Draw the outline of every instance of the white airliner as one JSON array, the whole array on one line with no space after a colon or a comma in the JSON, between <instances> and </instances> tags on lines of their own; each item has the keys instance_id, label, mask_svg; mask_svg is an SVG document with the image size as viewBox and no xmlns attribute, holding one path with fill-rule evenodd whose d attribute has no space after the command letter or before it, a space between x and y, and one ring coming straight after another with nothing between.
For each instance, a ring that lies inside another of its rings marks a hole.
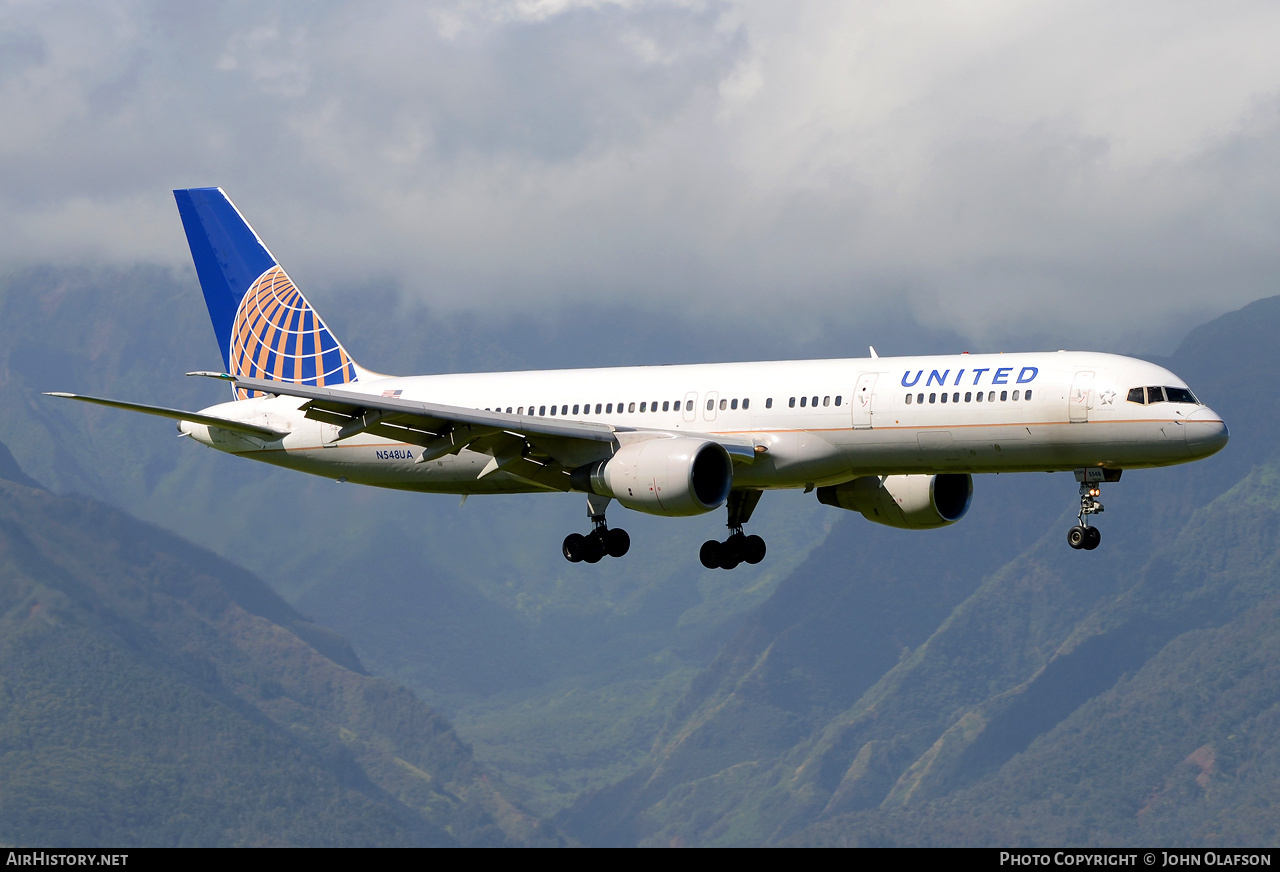
<instances>
[{"instance_id":1,"label":"white airliner","mask_svg":"<svg viewBox=\"0 0 1280 872\"><path fill-rule=\"evenodd\" d=\"M1098 500L1100 483L1118 481L1124 469L1166 466L1209 456L1227 444L1227 426L1175 374L1148 362L1110 354L1071 352L902 357L818 360L390 377L364 370L343 348L221 189L178 189L175 196L227 370L194 373L229 380L236 400L194 412L65 393L59 396L176 419L180 432L218 450L340 480L400 489L461 494L576 491L585 493L592 530L567 536L562 551L571 562L623 556L630 546L628 534L605 523L608 502L653 515L689 517L728 506L728 538L703 544L699 558L707 568L730 568L764 559L765 543L742 530L765 489L804 488L825 504L859 512L871 521L901 528L935 528L960 520L970 505L974 473L1072 470L1080 484L1079 522L1067 535L1072 549L1096 549L1101 535L1088 519L1104 509Z\"/></svg>"}]
</instances>

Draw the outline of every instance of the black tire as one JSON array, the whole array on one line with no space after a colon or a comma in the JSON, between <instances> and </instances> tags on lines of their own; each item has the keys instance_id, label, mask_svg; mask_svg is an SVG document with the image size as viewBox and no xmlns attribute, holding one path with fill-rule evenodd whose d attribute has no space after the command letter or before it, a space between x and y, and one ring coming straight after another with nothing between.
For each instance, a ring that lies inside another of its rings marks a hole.
<instances>
[{"instance_id":1,"label":"black tire","mask_svg":"<svg viewBox=\"0 0 1280 872\"><path fill-rule=\"evenodd\" d=\"M615 558L619 558L623 556L629 551L630 543L630 538L626 531L622 529L610 529L605 535L605 541L606 551L608 555Z\"/></svg>"},{"instance_id":2,"label":"black tire","mask_svg":"<svg viewBox=\"0 0 1280 872\"><path fill-rule=\"evenodd\" d=\"M563 554L567 560L573 563L582 562L584 555L584 546L586 537L581 534L575 533L571 533L563 540L562 550Z\"/></svg>"},{"instance_id":3,"label":"black tire","mask_svg":"<svg viewBox=\"0 0 1280 872\"><path fill-rule=\"evenodd\" d=\"M1079 550L1084 547L1087 537L1086 528L1079 526L1073 526L1069 531L1067 539L1069 545L1072 549Z\"/></svg>"},{"instance_id":4,"label":"black tire","mask_svg":"<svg viewBox=\"0 0 1280 872\"><path fill-rule=\"evenodd\" d=\"M725 542L721 543L721 564L722 568L730 569L741 563L744 558L744 546L745 538L740 532L730 536Z\"/></svg>"},{"instance_id":5,"label":"black tire","mask_svg":"<svg viewBox=\"0 0 1280 872\"><path fill-rule=\"evenodd\" d=\"M736 568L742 562L740 558L736 557L732 557L726 558L722 556L720 567L725 570L731 570Z\"/></svg>"},{"instance_id":6,"label":"black tire","mask_svg":"<svg viewBox=\"0 0 1280 872\"><path fill-rule=\"evenodd\" d=\"M700 561L705 568L710 569L720 568L721 564L721 543L715 540L708 540L700 547L699 557Z\"/></svg>"},{"instance_id":7,"label":"black tire","mask_svg":"<svg viewBox=\"0 0 1280 872\"><path fill-rule=\"evenodd\" d=\"M1100 530L1095 527L1090 527L1086 529L1086 537L1083 546L1084 550L1094 550L1099 546L1101 538Z\"/></svg>"},{"instance_id":8,"label":"black tire","mask_svg":"<svg viewBox=\"0 0 1280 872\"><path fill-rule=\"evenodd\" d=\"M753 565L759 564L764 559L766 552L766 544L762 537L755 535L747 536L744 545L744 559L746 563Z\"/></svg>"}]
</instances>

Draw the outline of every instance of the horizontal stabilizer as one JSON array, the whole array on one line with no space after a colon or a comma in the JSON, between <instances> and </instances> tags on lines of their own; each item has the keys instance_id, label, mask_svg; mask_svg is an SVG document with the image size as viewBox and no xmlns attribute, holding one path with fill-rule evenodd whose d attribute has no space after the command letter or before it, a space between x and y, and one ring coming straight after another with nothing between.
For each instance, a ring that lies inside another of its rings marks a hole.
<instances>
[{"instance_id":1,"label":"horizontal stabilizer","mask_svg":"<svg viewBox=\"0 0 1280 872\"><path fill-rule=\"evenodd\" d=\"M182 421L187 421L271 440L279 439L288 434L269 428L213 416L167 408L62 392L46 392L44 395L75 400Z\"/></svg>"}]
</instances>

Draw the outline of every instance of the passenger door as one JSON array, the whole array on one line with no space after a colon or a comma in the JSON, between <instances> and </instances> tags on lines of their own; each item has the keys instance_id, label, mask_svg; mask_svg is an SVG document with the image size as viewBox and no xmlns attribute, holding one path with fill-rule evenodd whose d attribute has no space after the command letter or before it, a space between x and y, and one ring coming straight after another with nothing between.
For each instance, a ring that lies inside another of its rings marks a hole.
<instances>
[{"instance_id":1,"label":"passenger door","mask_svg":"<svg viewBox=\"0 0 1280 872\"><path fill-rule=\"evenodd\" d=\"M854 429L871 429L873 424L875 397L875 385L879 374L874 372L868 373L864 372L859 375L851 402L852 421Z\"/></svg>"}]
</instances>

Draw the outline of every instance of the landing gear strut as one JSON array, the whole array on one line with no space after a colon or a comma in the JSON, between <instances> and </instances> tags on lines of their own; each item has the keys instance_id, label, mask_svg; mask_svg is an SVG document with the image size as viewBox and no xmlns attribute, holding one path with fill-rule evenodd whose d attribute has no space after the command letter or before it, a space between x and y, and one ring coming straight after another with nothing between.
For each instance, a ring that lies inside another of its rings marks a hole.
<instances>
[{"instance_id":1,"label":"landing gear strut","mask_svg":"<svg viewBox=\"0 0 1280 872\"><path fill-rule=\"evenodd\" d=\"M629 536L624 529L608 529L606 520L605 511L611 498L588 494L587 501L587 512L594 528L589 534L570 533L563 541L562 551L566 559L574 563L580 562L597 563L605 556L622 557L628 552L630 544Z\"/></svg>"},{"instance_id":2,"label":"landing gear strut","mask_svg":"<svg viewBox=\"0 0 1280 872\"><path fill-rule=\"evenodd\" d=\"M767 549L763 538L757 535L745 535L742 528L749 519L762 494L761 490L732 490L728 499L728 527L731 533L724 542L709 540L702 545L699 554L700 562L708 569L722 568L728 570L736 568L740 563L759 564L764 558Z\"/></svg>"},{"instance_id":3,"label":"landing gear strut","mask_svg":"<svg viewBox=\"0 0 1280 872\"><path fill-rule=\"evenodd\" d=\"M1075 475L1080 484L1080 510L1078 516L1079 524L1069 530L1067 539L1070 547L1076 550L1095 550L1100 543L1101 535L1098 528L1089 526L1089 516L1103 512L1105 508L1098 499L1100 492L1100 484L1104 481L1118 481L1123 470L1089 468L1076 470Z\"/></svg>"}]
</instances>

